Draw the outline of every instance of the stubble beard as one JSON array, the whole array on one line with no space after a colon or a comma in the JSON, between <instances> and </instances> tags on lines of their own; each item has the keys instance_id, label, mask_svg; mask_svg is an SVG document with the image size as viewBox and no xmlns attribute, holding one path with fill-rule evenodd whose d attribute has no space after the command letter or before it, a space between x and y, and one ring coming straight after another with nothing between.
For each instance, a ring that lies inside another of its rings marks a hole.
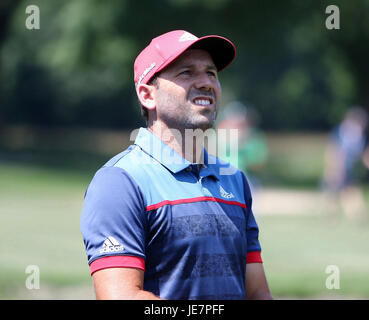
<instances>
[{"instance_id":1,"label":"stubble beard","mask_svg":"<svg viewBox=\"0 0 369 320\"><path fill-rule=\"evenodd\" d=\"M162 104L167 111L160 114L160 119L165 123L168 128L176 129L180 131L184 131L186 129L190 129L194 130L199 129L204 131L213 127L214 127L215 122L217 114L217 104L215 100L215 110L199 109L203 112L190 112L194 109L193 105L189 99L181 103L178 102L178 98L173 96L168 96L166 100ZM169 109L164 106L176 106L176 107Z\"/></svg>"}]
</instances>

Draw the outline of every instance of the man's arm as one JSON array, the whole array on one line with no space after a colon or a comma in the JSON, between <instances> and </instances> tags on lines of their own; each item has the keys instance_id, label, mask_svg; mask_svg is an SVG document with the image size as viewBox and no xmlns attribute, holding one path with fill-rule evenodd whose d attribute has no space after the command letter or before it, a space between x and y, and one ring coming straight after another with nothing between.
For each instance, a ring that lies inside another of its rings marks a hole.
<instances>
[{"instance_id":1,"label":"man's arm","mask_svg":"<svg viewBox=\"0 0 369 320\"><path fill-rule=\"evenodd\" d=\"M92 275L96 294L96 299L101 300L160 300L160 297L155 296L153 293L143 290L144 271L136 268L108 268L97 271Z\"/></svg>"},{"instance_id":2,"label":"man's arm","mask_svg":"<svg viewBox=\"0 0 369 320\"><path fill-rule=\"evenodd\" d=\"M264 271L262 263L248 263L246 269L246 299L251 300L272 300L273 298L270 292Z\"/></svg>"}]
</instances>

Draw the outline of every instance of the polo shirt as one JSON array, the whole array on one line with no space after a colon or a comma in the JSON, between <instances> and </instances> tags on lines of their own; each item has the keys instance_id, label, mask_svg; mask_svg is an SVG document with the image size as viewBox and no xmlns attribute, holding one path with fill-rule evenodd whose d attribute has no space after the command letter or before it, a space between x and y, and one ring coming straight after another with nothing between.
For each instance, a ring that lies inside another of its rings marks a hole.
<instances>
[{"instance_id":1,"label":"polo shirt","mask_svg":"<svg viewBox=\"0 0 369 320\"><path fill-rule=\"evenodd\" d=\"M126 267L144 270L144 289L166 299L246 299L245 275L247 263L261 263L260 248L258 237L259 230L252 211L252 199L249 186L244 173L232 167L233 174L221 174L231 165L211 155L204 148L204 160L201 168L185 159L147 129L141 127L134 144L108 161L104 166L97 171L86 191L81 218L81 228L91 273L107 268Z\"/></svg>"}]
</instances>

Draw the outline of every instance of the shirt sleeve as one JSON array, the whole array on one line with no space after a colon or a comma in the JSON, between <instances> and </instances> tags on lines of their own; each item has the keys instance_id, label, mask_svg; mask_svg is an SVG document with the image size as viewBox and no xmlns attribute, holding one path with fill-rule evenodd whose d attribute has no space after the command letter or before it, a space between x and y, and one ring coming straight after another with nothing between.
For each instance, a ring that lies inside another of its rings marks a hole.
<instances>
[{"instance_id":1,"label":"shirt sleeve","mask_svg":"<svg viewBox=\"0 0 369 320\"><path fill-rule=\"evenodd\" d=\"M80 226L92 275L96 271L104 268L125 267L129 267L138 268L144 270L145 261L146 225L146 207L144 198L140 189L131 176L125 170L115 167L102 167L95 175L87 189L82 212Z\"/></svg>"},{"instance_id":2,"label":"shirt sleeve","mask_svg":"<svg viewBox=\"0 0 369 320\"><path fill-rule=\"evenodd\" d=\"M243 172L242 174L244 189L245 199L247 207L246 212L247 212L246 221L247 250L246 263L262 263L261 252L261 248L260 243L258 238L259 234L259 229L252 210L252 200L251 191L248 182Z\"/></svg>"}]
</instances>

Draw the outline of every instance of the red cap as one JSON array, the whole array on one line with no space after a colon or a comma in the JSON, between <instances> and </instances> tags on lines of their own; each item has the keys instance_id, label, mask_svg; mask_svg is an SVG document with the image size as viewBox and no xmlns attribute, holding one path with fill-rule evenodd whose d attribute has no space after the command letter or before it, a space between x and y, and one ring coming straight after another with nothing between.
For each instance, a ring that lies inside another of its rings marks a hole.
<instances>
[{"instance_id":1,"label":"red cap","mask_svg":"<svg viewBox=\"0 0 369 320\"><path fill-rule=\"evenodd\" d=\"M156 37L151 42L137 57L134 64L134 79L136 86L142 83L146 84L156 73L162 70L182 54L186 50L190 47L198 49L203 49L209 52L219 73L222 70L230 64L235 59L236 51L234 44L226 38L220 36L212 35L199 38L188 32L183 30L175 30Z\"/></svg>"}]
</instances>

